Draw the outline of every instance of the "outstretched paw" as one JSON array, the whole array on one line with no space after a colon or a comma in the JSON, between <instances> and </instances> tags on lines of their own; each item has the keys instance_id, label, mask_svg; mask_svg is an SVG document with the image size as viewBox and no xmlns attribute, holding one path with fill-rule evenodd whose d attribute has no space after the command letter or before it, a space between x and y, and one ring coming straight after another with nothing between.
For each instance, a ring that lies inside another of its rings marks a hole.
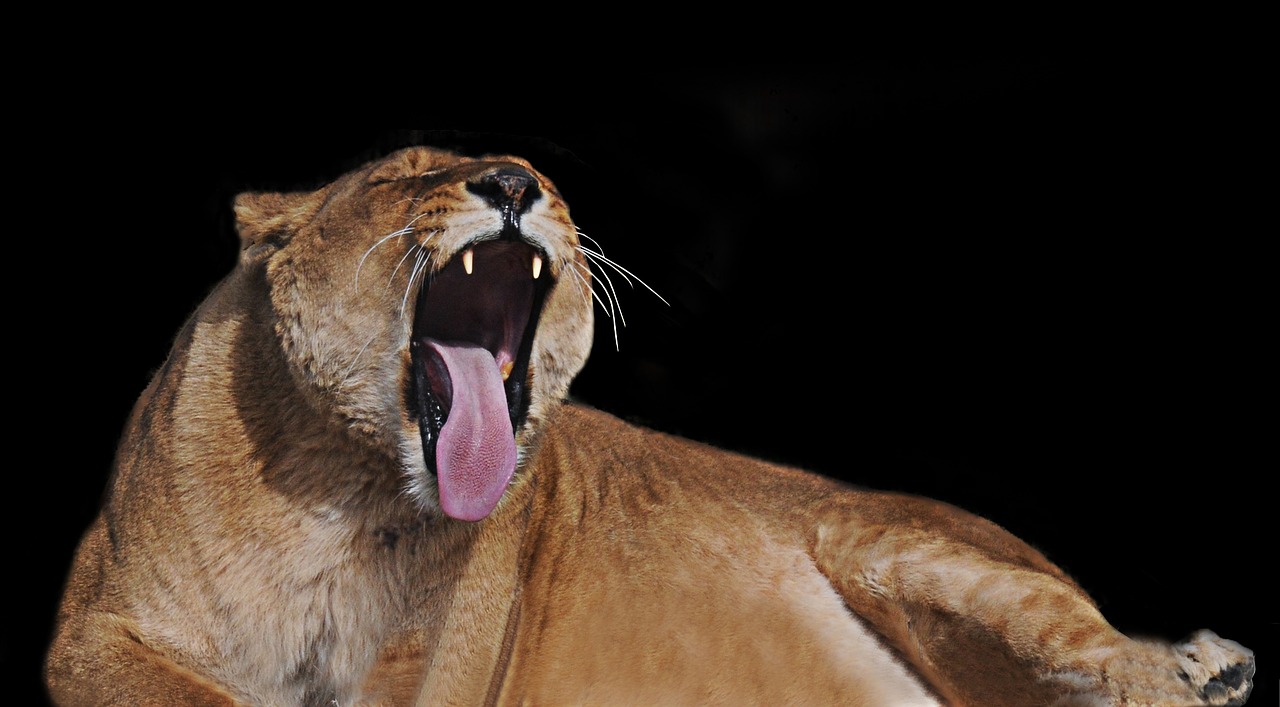
<instances>
[{"instance_id":1,"label":"outstretched paw","mask_svg":"<svg viewBox=\"0 0 1280 707\"><path fill-rule=\"evenodd\" d=\"M1221 638L1211 631L1200 630L1174 646L1183 677L1209 705L1244 705L1252 689L1255 664L1253 652L1233 641Z\"/></svg>"}]
</instances>

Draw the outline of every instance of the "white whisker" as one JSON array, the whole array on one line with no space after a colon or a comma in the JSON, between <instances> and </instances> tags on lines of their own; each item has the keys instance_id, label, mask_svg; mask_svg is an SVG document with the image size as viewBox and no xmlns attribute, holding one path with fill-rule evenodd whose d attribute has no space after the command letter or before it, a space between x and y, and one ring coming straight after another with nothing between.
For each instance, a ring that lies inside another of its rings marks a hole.
<instances>
[{"instance_id":1,"label":"white whisker","mask_svg":"<svg viewBox=\"0 0 1280 707\"><path fill-rule=\"evenodd\" d=\"M379 240L368 249L361 258L356 271L354 281L354 287L358 290L360 274L367 257L380 245L393 238L405 235L412 232L412 228L409 225L399 230L391 233Z\"/></svg>"},{"instance_id":2,"label":"white whisker","mask_svg":"<svg viewBox=\"0 0 1280 707\"><path fill-rule=\"evenodd\" d=\"M591 279L590 283L586 282L582 274L575 270L569 270L588 286L588 290L593 300L600 305L603 314L611 320L611 325L615 341L615 350L620 350L620 343L618 331L618 321L620 317L620 310L616 308L615 303L608 290L600 285L600 290L606 305L596 293L595 277ZM588 266L578 262L574 262L577 267L586 269L588 275L590 275L590 270ZM619 317L613 316L617 310Z\"/></svg>"},{"instance_id":3,"label":"white whisker","mask_svg":"<svg viewBox=\"0 0 1280 707\"><path fill-rule=\"evenodd\" d=\"M598 241L579 229L575 227L575 231L580 238L584 238L590 241L595 247L598 252L603 255L603 247Z\"/></svg>"},{"instance_id":4,"label":"white whisker","mask_svg":"<svg viewBox=\"0 0 1280 707\"><path fill-rule=\"evenodd\" d=\"M640 278L630 271L619 264L603 255L601 252L594 252L580 245L579 244L578 249L594 261L600 262L608 265L623 276L630 285L631 281L628 277L633 278L665 304L670 305L670 303Z\"/></svg>"},{"instance_id":5,"label":"white whisker","mask_svg":"<svg viewBox=\"0 0 1280 707\"><path fill-rule=\"evenodd\" d=\"M412 219L406 226L406 229L410 227L423 217L427 216L431 212L423 212ZM431 232L431 234L437 233L440 229L436 229Z\"/></svg>"},{"instance_id":6,"label":"white whisker","mask_svg":"<svg viewBox=\"0 0 1280 707\"><path fill-rule=\"evenodd\" d=\"M423 236L422 241L415 244L401 259L389 277L385 287L389 288L399 270L410 255L414 255L415 250L425 252L425 243L432 237L443 229L436 229L427 233Z\"/></svg>"},{"instance_id":7,"label":"white whisker","mask_svg":"<svg viewBox=\"0 0 1280 707\"><path fill-rule=\"evenodd\" d=\"M592 276L590 269L587 268L587 275L592 277L589 283L589 291L593 300L601 306L602 312L606 317L613 318L617 308L615 301L610 295L609 291L602 285L598 284L598 279ZM574 274L582 278L581 274L575 272ZM587 267L580 264L578 267ZM599 293L596 292L599 287Z\"/></svg>"},{"instance_id":8,"label":"white whisker","mask_svg":"<svg viewBox=\"0 0 1280 707\"><path fill-rule=\"evenodd\" d=\"M407 306L407 300L409 295L413 288L415 282L420 271L425 273L425 268L422 267L424 263L429 261L430 257L426 253L426 249L420 249L418 256L415 259L415 264L408 281L402 301L400 316L403 317Z\"/></svg>"},{"instance_id":9,"label":"white whisker","mask_svg":"<svg viewBox=\"0 0 1280 707\"><path fill-rule=\"evenodd\" d=\"M576 261L571 264L575 266L568 271L583 285L582 289L584 298L587 298L589 306L595 295L591 291L592 286L591 282L578 271L577 268L582 268L587 270L587 276L591 275L588 267Z\"/></svg>"},{"instance_id":10,"label":"white whisker","mask_svg":"<svg viewBox=\"0 0 1280 707\"><path fill-rule=\"evenodd\" d=\"M416 244L411 248L409 249L401 259L391 274L386 285L387 288L389 288L399 270L407 259L417 251L421 251L423 247L421 244Z\"/></svg>"},{"instance_id":11,"label":"white whisker","mask_svg":"<svg viewBox=\"0 0 1280 707\"><path fill-rule=\"evenodd\" d=\"M620 299L608 271L613 269L633 290L637 282L669 307L670 303L653 288L632 272L615 261L604 255L602 246L598 241L579 229L574 229L581 240L588 241L594 249L580 243L574 247L585 257L585 264L574 263L584 268L589 277L598 271L599 277L592 277L589 289L592 298L601 304L602 311L613 320L613 328L616 348L620 346L618 339L618 323L626 325L625 316L622 311ZM597 290L596 283L600 278L604 281Z\"/></svg>"},{"instance_id":12,"label":"white whisker","mask_svg":"<svg viewBox=\"0 0 1280 707\"><path fill-rule=\"evenodd\" d=\"M600 274L604 281L603 289L606 289L611 296L610 300L618 305L613 308L624 327L625 325L625 316L622 311L620 301L618 298L617 292L608 273L604 268L600 268Z\"/></svg>"},{"instance_id":13,"label":"white whisker","mask_svg":"<svg viewBox=\"0 0 1280 707\"><path fill-rule=\"evenodd\" d=\"M368 347L377 336L376 332L361 348L353 359L351 363L342 376L342 380L346 381L355 367L358 361Z\"/></svg>"},{"instance_id":14,"label":"white whisker","mask_svg":"<svg viewBox=\"0 0 1280 707\"><path fill-rule=\"evenodd\" d=\"M587 265L575 262L574 265L578 268L582 269L585 274L575 271L570 271L588 286L588 291L591 296L592 300L601 306L603 314L608 317L612 317L612 313L615 308L613 301L609 296L608 291L603 286L598 284L598 278L594 277L593 273ZM599 295L595 290L600 287Z\"/></svg>"}]
</instances>

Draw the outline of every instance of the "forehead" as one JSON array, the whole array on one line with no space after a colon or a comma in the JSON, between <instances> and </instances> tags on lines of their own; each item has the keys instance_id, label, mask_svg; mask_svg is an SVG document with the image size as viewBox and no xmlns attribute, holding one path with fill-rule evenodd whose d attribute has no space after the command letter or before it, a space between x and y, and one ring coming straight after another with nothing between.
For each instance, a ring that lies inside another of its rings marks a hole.
<instances>
[{"instance_id":1,"label":"forehead","mask_svg":"<svg viewBox=\"0 0 1280 707\"><path fill-rule=\"evenodd\" d=\"M459 167L471 166L478 170L483 169L486 165L499 163L518 164L532 171L536 171L528 161L515 155L496 154L473 157L442 149L426 147L415 147L398 151L369 165L366 181L372 183L417 177L432 172Z\"/></svg>"}]
</instances>

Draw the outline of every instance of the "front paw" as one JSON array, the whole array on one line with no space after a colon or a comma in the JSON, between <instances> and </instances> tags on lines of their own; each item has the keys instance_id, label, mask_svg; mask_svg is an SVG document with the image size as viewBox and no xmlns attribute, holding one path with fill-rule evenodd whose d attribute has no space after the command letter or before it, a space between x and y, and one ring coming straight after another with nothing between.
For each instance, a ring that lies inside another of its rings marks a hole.
<instances>
[{"instance_id":1,"label":"front paw","mask_svg":"<svg viewBox=\"0 0 1280 707\"><path fill-rule=\"evenodd\" d=\"M1221 638L1211 631L1201 629L1173 647L1184 677L1208 705L1244 705L1251 691L1256 667L1253 652L1233 641Z\"/></svg>"}]
</instances>

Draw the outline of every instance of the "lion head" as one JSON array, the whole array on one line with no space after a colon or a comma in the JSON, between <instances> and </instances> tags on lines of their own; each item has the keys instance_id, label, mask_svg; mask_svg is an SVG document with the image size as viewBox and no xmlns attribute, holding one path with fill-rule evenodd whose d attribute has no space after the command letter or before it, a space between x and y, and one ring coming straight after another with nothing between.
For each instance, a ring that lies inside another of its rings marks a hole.
<instances>
[{"instance_id":1,"label":"lion head","mask_svg":"<svg viewBox=\"0 0 1280 707\"><path fill-rule=\"evenodd\" d=\"M501 499L552 406L566 397L570 383L586 361L592 341L590 272L566 204L553 184L523 159L509 156L473 157L422 147L402 150L343 176L316 191L301 193L245 193L233 205L242 247L240 268L261 268L269 291L275 331L296 384L318 411L337 416L352 434L397 459L407 478L407 487L424 507L464 521L485 518Z\"/></svg>"}]
</instances>

